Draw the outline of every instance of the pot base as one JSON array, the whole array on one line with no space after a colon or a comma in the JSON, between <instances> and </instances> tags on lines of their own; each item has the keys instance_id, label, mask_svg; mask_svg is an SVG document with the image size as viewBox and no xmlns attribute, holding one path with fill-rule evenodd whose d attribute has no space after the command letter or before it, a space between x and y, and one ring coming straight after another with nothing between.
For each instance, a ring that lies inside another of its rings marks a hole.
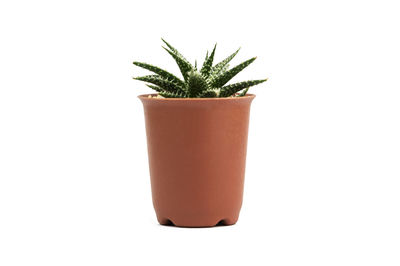
<instances>
[{"instance_id":1,"label":"pot base","mask_svg":"<svg viewBox=\"0 0 400 266\"><path fill-rule=\"evenodd\" d=\"M196 228L208 227L223 226L228 226L236 224L238 217L221 219L207 222L208 221L205 221L201 223L197 222L193 223L189 223L186 221L173 220L166 218L160 218L156 217L160 225L169 226L183 227Z\"/></svg>"}]
</instances>

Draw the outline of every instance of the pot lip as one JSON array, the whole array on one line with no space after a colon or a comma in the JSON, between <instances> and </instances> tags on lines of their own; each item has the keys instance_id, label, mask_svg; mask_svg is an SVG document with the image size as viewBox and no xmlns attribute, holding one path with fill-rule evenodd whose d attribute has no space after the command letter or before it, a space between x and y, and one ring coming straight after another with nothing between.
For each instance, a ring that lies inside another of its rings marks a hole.
<instances>
[{"instance_id":1,"label":"pot lip","mask_svg":"<svg viewBox=\"0 0 400 266\"><path fill-rule=\"evenodd\" d=\"M229 97L201 98L163 98L147 97L150 96L157 96L157 94L143 94L138 96L139 100L158 101L235 101L247 99L253 99L257 96L254 94L246 94L245 96L237 97Z\"/></svg>"}]
</instances>

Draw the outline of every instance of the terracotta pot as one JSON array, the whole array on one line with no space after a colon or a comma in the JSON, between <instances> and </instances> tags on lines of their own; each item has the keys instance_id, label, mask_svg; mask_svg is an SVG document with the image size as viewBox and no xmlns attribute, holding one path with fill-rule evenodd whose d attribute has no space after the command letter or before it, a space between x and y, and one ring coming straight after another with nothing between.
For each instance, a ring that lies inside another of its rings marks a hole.
<instances>
[{"instance_id":1,"label":"terracotta pot","mask_svg":"<svg viewBox=\"0 0 400 266\"><path fill-rule=\"evenodd\" d=\"M226 98L150 98L146 95L138 96L144 106L153 203L159 223L163 225L171 224L184 227L207 227L219 224L230 225L235 224L238 218L242 203L250 105L255 96L250 94L244 97Z\"/></svg>"}]
</instances>

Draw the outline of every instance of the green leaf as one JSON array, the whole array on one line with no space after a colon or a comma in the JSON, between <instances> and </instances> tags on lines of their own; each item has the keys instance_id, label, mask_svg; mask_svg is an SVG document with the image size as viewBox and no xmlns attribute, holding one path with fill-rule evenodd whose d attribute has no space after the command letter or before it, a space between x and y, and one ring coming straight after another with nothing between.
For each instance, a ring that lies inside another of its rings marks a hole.
<instances>
[{"instance_id":1,"label":"green leaf","mask_svg":"<svg viewBox=\"0 0 400 266\"><path fill-rule=\"evenodd\" d=\"M174 56L174 58L177 62L181 71L182 72L182 69L180 65L179 64L183 64L188 66L189 67L190 65L190 70L194 68L193 67L185 57L175 48L167 42L162 38L162 41L166 44L169 49L169 50L164 47L163 48L175 54L179 59L180 63L178 63L178 62ZM187 77L187 73L182 73L183 74L184 78Z\"/></svg>"},{"instance_id":2,"label":"green leaf","mask_svg":"<svg viewBox=\"0 0 400 266\"><path fill-rule=\"evenodd\" d=\"M203 64L201 71L200 71L203 76L207 78L209 76L211 69L215 53L217 43L215 45L210 56L208 56L210 57L206 56L206 59ZM207 54L208 55L208 51Z\"/></svg>"},{"instance_id":3,"label":"green leaf","mask_svg":"<svg viewBox=\"0 0 400 266\"><path fill-rule=\"evenodd\" d=\"M138 62L133 62L135 65L143 68L153 72L159 75L165 79L170 80L176 83L181 87L183 88L185 87L185 83L180 79L174 75L160 68L146 63Z\"/></svg>"},{"instance_id":4,"label":"green leaf","mask_svg":"<svg viewBox=\"0 0 400 266\"><path fill-rule=\"evenodd\" d=\"M175 60L179 67L183 77L184 77L184 80L187 81L188 73L189 72L193 70L194 70L194 68L188 61L183 59L177 55L177 54L172 51L168 50L167 48L163 47Z\"/></svg>"},{"instance_id":5,"label":"green leaf","mask_svg":"<svg viewBox=\"0 0 400 266\"><path fill-rule=\"evenodd\" d=\"M244 89L241 93L236 96L237 97L241 97L245 96L247 92L249 89L250 88L245 88L247 89Z\"/></svg>"},{"instance_id":6,"label":"green leaf","mask_svg":"<svg viewBox=\"0 0 400 266\"><path fill-rule=\"evenodd\" d=\"M208 85L206 80L205 79L200 73L193 71L192 70L189 74L188 79L188 87L187 85L188 95L190 97L195 97L199 96L202 92L208 89Z\"/></svg>"},{"instance_id":7,"label":"green leaf","mask_svg":"<svg viewBox=\"0 0 400 266\"><path fill-rule=\"evenodd\" d=\"M171 93L173 92L167 92L163 91L165 92L161 92L158 94L166 98L186 98L186 94L185 94L181 92Z\"/></svg>"},{"instance_id":8,"label":"green leaf","mask_svg":"<svg viewBox=\"0 0 400 266\"><path fill-rule=\"evenodd\" d=\"M157 75L147 75L149 76L138 77L134 78L134 79L146 82L151 83L155 85L166 91L173 92L184 92L184 89L180 87L175 83L172 81L164 79L161 77Z\"/></svg>"},{"instance_id":9,"label":"green leaf","mask_svg":"<svg viewBox=\"0 0 400 266\"><path fill-rule=\"evenodd\" d=\"M220 76L224 74L228 69L229 68L229 64L227 64L218 72L220 73L214 73L216 74L210 73L210 76L208 78L209 83L212 84L214 81L215 80Z\"/></svg>"},{"instance_id":10,"label":"green leaf","mask_svg":"<svg viewBox=\"0 0 400 266\"><path fill-rule=\"evenodd\" d=\"M214 80L212 81L211 86L214 88L218 88L223 86L237 74L240 72L249 65L257 58L255 57L246 61L227 71L223 74L219 76Z\"/></svg>"},{"instance_id":11,"label":"green leaf","mask_svg":"<svg viewBox=\"0 0 400 266\"><path fill-rule=\"evenodd\" d=\"M209 51L207 50L204 62L207 61L208 57Z\"/></svg>"},{"instance_id":12,"label":"green leaf","mask_svg":"<svg viewBox=\"0 0 400 266\"><path fill-rule=\"evenodd\" d=\"M204 91L197 97L204 98L213 98L217 97L217 92L215 90L209 89Z\"/></svg>"},{"instance_id":13,"label":"green leaf","mask_svg":"<svg viewBox=\"0 0 400 266\"><path fill-rule=\"evenodd\" d=\"M148 84L145 85L152 89L158 92L160 92L165 91L163 89L157 86L152 85Z\"/></svg>"},{"instance_id":14,"label":"green leaf","mask_svg":"<svg viewBox=\"0 0 400 266\"><path fill-rule=\"evenodd\" d=\"M162 38L161 38L164 43L166 44L169 49L179 57L188 63L189 63L183 55L179 53L177 49L172 46Z\"/></svg>"},{"instance_id":15,"label":"green leaf","mask_svg":"<svg viewBox=\"0 0 400 266\"><path fill-rule=\"evenodd\" d=\"M219 63L214 66L211 71L211 75L218 75L225 67L226 69L227 64L235 57L238 52L239 52L240 48L237 50L232 54Z\"/></svg>"},{"instance_id":16,"label":"green leaf","mask_svg":"<svg viewBox=\"0 0 400 266\"><path fill-rule=\"evenodd\" d=\"M265 82L268 79L263 79L261 80L257 80L247 81L236 83L222 87L220 91L219 97L228 97L243 89L245 89L258 84Z\"/></svg>"}]
</instances>

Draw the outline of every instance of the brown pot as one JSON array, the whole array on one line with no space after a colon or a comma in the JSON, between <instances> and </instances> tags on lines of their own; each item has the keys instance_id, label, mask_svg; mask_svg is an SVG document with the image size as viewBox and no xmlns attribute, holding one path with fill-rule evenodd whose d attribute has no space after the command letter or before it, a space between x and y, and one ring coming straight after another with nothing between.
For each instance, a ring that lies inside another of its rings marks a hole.
<instances>
[{"instance_id":1,"label":"brown pot","mask_svg":"<svg viewBox=\"0 0 400 266\"><path fill-rule=\"evenodd\" d=\"M146 95L138 96L144 106L153 203L159 223L163 225L171 224L184 227L205 227L214 226L218 224L231 225L237 222L242 203L250 105L255 96L249 94L243 97L223 98L150 98Z\"/></svg>"}]
</instances>

